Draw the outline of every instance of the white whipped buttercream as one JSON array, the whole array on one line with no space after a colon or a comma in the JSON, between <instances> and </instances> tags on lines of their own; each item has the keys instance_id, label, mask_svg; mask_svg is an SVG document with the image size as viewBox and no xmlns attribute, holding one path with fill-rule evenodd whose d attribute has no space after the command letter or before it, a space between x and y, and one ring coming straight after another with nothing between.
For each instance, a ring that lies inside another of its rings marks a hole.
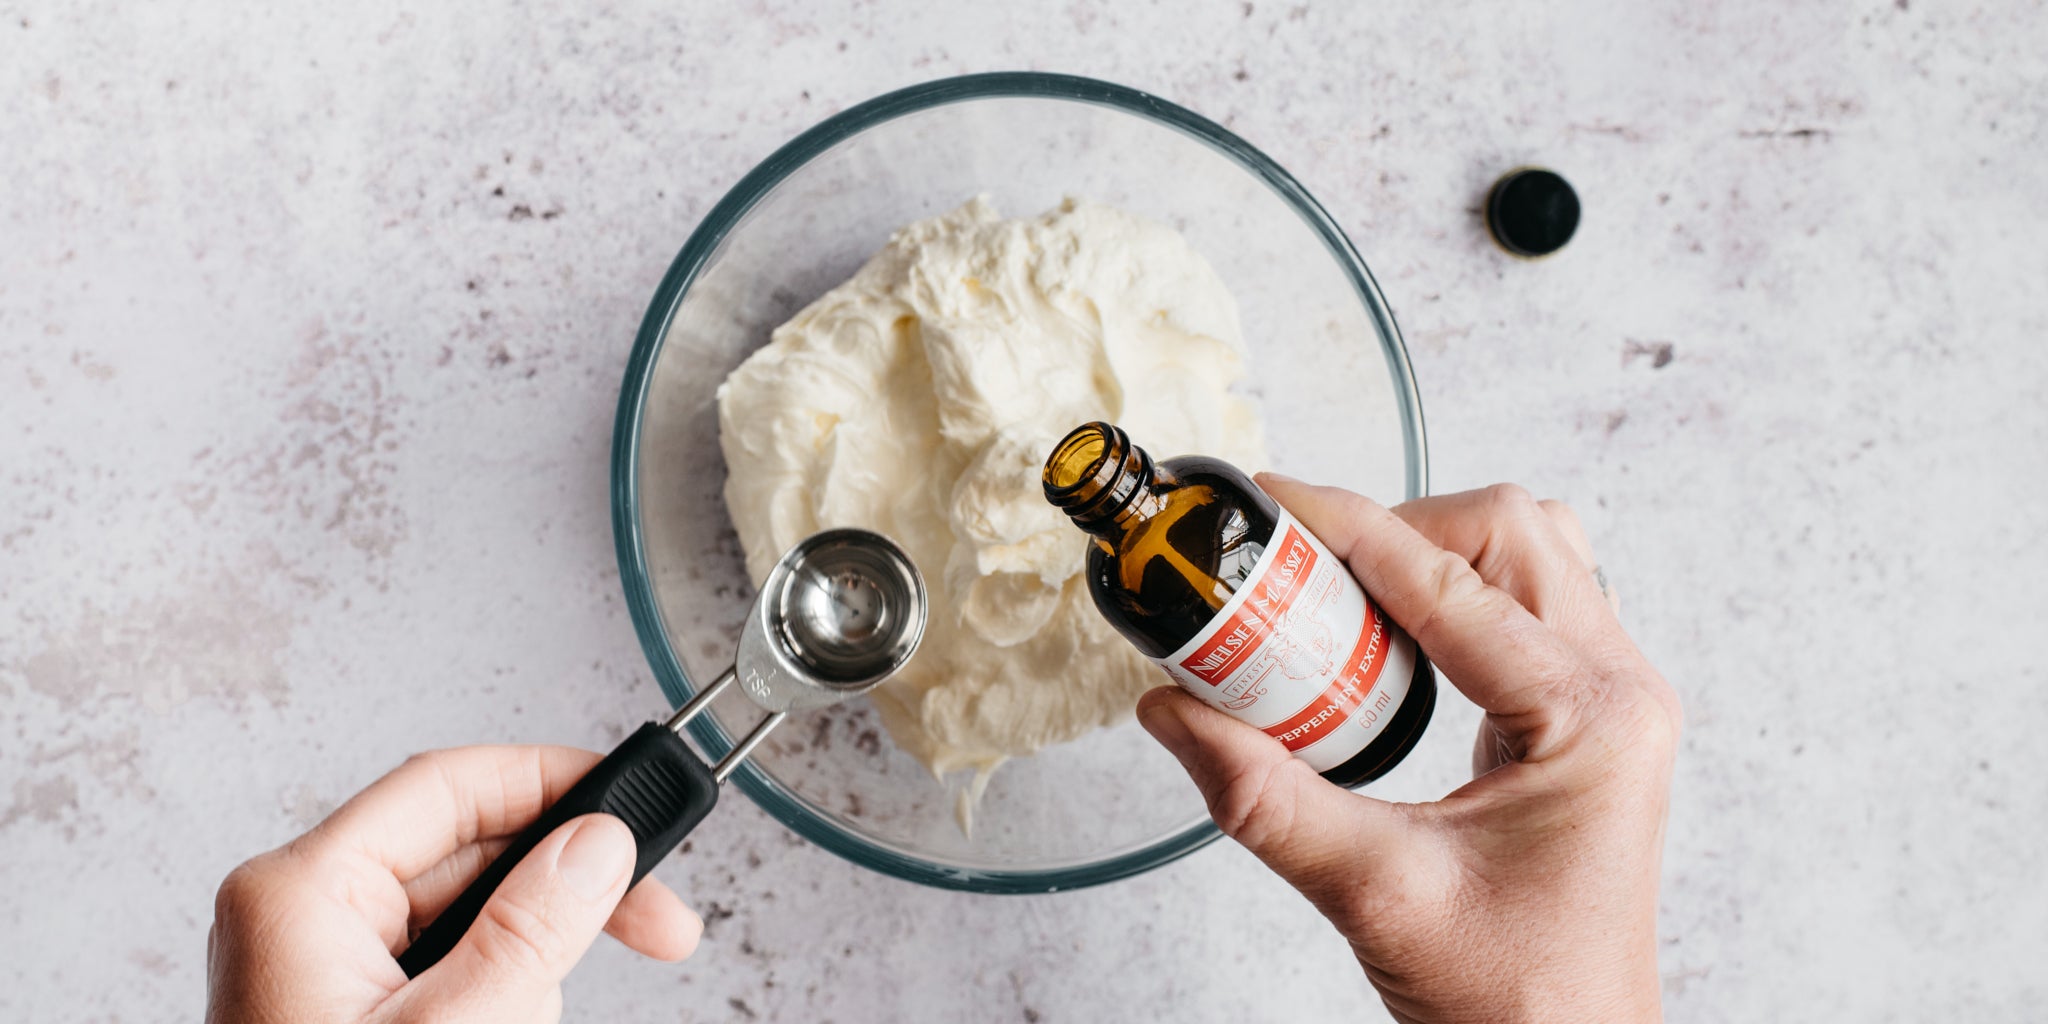
<instances>
[{"instance_id":1,"label":"white whipped buttercream","mask_svg":"<svg viewBox=\"0 0 2048 1024\"><path fill-rule=\"evenodd\" d=\"M1006 221L980 197L951 212L903 227L858 273L802 310L729 376L718 393L728 506L757 584L787 548L814 531L845 525L875 529L899 541L926 574L933 614L920 652L873 696L895 741L938 774L973 768L978 776L963 793L962 814L995 765L1127 717L1138 694L1167 680L1098 614L1082 577L1087 538L1041 496L1040 469L1053 444L1073 427L1095 418L1114 421L1159 458L1200 451L1253 471L1268 462L1255 408L1228 390L1244 374L1237 305L1209 264L1174 230L1116 209L1070 200L1042 216Z\"/></svg>"}]
</instances>

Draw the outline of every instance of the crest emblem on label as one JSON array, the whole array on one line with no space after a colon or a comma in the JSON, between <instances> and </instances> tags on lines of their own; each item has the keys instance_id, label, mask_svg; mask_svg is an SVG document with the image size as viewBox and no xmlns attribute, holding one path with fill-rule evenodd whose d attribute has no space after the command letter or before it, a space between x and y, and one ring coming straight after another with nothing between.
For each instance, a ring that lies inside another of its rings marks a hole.
<instances>
[{"instance_id":1,"label":"crest emblem on label","mask_svg":"<svg viewBox=\"0 0 2048 1024\"><path fill-rule=\"evenodd\" d=\"M1392 628L1341 562L1284 510L1271 540L1244 583L1193 640L1159 662L1182 687L1208 703L1265 731L1321 772L1342 764L1377 737L1406 694L1416 662L1412 642Z\"/></svg>"}]
</instances>

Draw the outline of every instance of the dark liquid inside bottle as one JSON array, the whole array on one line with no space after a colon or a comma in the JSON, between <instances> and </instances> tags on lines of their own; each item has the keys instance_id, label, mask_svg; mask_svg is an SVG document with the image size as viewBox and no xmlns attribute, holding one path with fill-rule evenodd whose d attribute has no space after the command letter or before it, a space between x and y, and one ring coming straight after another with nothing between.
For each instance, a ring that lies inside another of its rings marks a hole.
<instances>
[{"instance_id":1,"label":"dark liquid inside bottle","mask_svg":"<svg viewBox=\"0 0 2048 1024\"><path fill-rule=\"evenodd\" d=\"M1147 656L1160 660L1179 650L1207 628L1249 578L1272 540L1283 513L1276 502L1233 465L1206 457L1180 457L1156 463L1120 429L1102 422L1079 427L1059 443L1046 464L1043 481L1046 497L1093 537L1087 568L1093 602L1106 619ZM1347 761L1322 773L1328 780L1350 788L1379 777L1405 757L1422 735L1434 705L1435 681L1429 663L1418 654L1409 692L1381 733Z\"/></svg>"}]
</instances>

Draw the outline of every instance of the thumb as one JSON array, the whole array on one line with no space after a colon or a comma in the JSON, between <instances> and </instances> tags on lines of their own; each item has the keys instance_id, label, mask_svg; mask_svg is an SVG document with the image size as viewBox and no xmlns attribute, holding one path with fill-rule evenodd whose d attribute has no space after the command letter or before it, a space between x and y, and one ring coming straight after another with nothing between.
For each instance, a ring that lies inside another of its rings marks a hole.
<instances>
[{"instance_id":1,"label":"thumb","mask_svg":"<svg viewBox=\"0 0 2048 1024\"><path fill-rule=\"evenodd\" d=\"M534 848L507 876L449 956L418 979L427 990L420 995L437 1019L526 1020L555 998L554 991L589 948L626 892L636 858L635 840L623 822L607 814L587 814L563 824Z\"/></svg>"},{"instance_id":2,"label":"thumb","mask_svg":"<svg viewBox=\"0 0 2048 1024\"><path fill-rule=\"evenodd\" d=\"M1266 733L1210 707L1174 686L1149 690L1138 703L1138 718L1143 727L1178 759L1202 793L1216 825L1314 902L1322 903L1367 880L1403 824L1394 805L1347 791L1326 780Z\"/></svg>"}]
</instances>

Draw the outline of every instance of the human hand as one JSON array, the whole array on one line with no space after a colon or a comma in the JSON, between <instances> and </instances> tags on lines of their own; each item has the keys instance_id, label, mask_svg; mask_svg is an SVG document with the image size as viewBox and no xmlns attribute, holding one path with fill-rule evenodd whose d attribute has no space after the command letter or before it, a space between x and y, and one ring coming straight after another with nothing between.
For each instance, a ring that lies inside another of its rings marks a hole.
<instances>
[{"instance_id":1,"label":"human hand","mask_svg":"<svg viewBox=\"0 0 2048 1024\"><path fill-rule=\"evenodd\" d=\"M1355 494L1267 475L1259 483L1342 558L1379 606L1414 638L1442 675L1486 712L1474 750L1474 780L1433 804L1397 804L1346 791L1324 780L1270 737L1169 686L1141 698L1139 721L1187 767L1220 827L1303 893L1343 934L1393 1015L1404 1022L1644 1021L1661 1019L1654 913L1670 779L1682 714L1675 693L1628 639L1595 578L1591 548L1570 509L1512 486L1420 499L1389 510Z\"/></svg>"},{"instance_id":2,"label":"human hand","mask_svg":"<svg viewBox=\"0 0 2048 1024\"><path fill-rule=\"evenodd\" d=\"M555 1021L561 1016L561 981L603 929L650 958L677 962L695 950L703 922L672 892L651 876L627 891L636 848L627 826L607 814L584 815L550 833L505 879L456 949L411 982L394 960L413 932L439 914L511 840L600 760L600 755L568 747L464 747L417 755L350 800L307 834L238 866L221 884L208 944L209 1024L258 1022Z\"/></svg>"}]
</instances>

